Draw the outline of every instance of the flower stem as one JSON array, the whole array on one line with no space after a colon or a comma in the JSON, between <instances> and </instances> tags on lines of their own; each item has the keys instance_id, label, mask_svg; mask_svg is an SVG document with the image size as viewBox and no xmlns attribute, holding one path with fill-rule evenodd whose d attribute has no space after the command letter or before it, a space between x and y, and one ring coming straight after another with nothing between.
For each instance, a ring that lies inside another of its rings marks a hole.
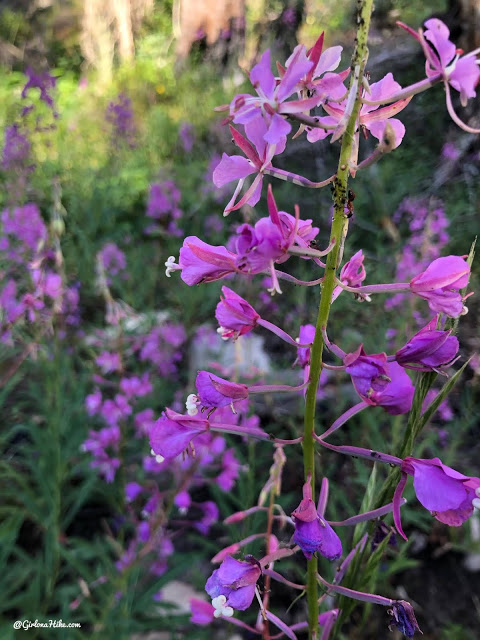
<instances>
[{"instance_id":1,"label":"flower stem","mask_svg":"<svg viewBox=\"0 0 480 640\"><path fill-rule=\"evenodd\" d=\"M367 41L371 14L374 0L360 0L357 20L358 27L357 36L357 43L352 59L352 68L353 72L349 88L357 86L359 90L355 99L351 114L342 137L342 143L336 178L333 183L334 189L334 215L332 223L329 244L334 243L332 250L327 256L325 274L323 281L314 342L311 349L310 383L307 389L306 398L303 447L304 453L304 473L306 479L311 473L312 496L314 500L315 484L315 454L314 425L317 390L322 369L323 341L322 329L327 327L333 291L336 283L336 272L342 257L343 242L348 229L348 219L344 212L348 197L349 164L352 153L357 120L360 107L360 96L363 74L368 54ZM307 574L307 592L309 640L316 640L318 636L318 610L317 559L313 557L308 561Z\"/></svg>"}]
</instances>

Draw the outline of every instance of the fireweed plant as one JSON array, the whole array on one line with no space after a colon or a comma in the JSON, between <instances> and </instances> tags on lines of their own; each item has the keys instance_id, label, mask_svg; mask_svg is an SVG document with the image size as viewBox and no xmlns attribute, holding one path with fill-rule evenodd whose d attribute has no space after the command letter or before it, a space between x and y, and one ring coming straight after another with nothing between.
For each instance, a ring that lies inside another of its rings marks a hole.
<instances>
[{"instance_id":1,"label":"fireweed plant","mask_svg":"<svg viewBox=\"0 0 480 640\"><path fill-rule=\"evenodd\" d=\"M255 393L288 391L287 387L233 382L205 369L197 373L196 393L189 395L184 413L167 408L150 430L150 444L157 461L170 465L177 459L193 460L203 438L234 434L271 443L274 463L257 505L227 517L227 523L238 522L261 510L267 515L264 556L236 556L253 536L218 552L212 562L220 563L205 583L211 602L192 600L192 621L203 626L220 617L264 639L285 636L294 640L298 631L308 630L309 638L325 640L338 630L352 599L387 606L392 625L411 638L419 628L411 604L340 585L348 572L354 585L361 564L374 572L381 556L367 554L373 548L383 549L393 531L379 520L391 511L397 533L406 539L401 522L402 494L410 475L418 501L438 520L450 526L461 526L480 505L480 478L463 475L436 458L422 459L412 455L416 436L457 380L461 370L454 374L422 415L422 405L434 380L456 361L459 344L454 332L458 318L467 312L465 302L473 252L468 256L434 254L410 274L407 251L398 272L403 282L365 285L366 271L362 250L341 266L354 197L348 179L396 149L406 133L398 116L416 94L443 82L449 115L464 131L477 131L460 120L453 107L451 91L459 92L462 105L474 96L480 76L476 51L464 54L450 41L448 28L439 19L429 19L418 33L400 23L420 43L426 58L426 78L403 89L390 74L371 84L365 71L368 55L367 42L372 0L359 1L357 40L350 67L340 72L341 47L323 48L323 33L310 50L299 44L284 64L277 64L278 76L273 75L269 50L250 72L253 93L237 95L226 107L231 134L240 154L223 156L212 174L215 186L236 185L223 215L258 204L266 175L307 188L332 188L334 209L329 244L321 251L315 241L318 231L311 220L302 220L298 206L292 214L279 210L270 184L267 190L268 216L238 227L228 246L211 246L193 235L185 238L178 262L170 256L165 264L168 278L177 270L185 284L192 286L233 276L267 275L272 296L291 284L321 288L317 323L301 326L297 340L259 314L251 303L236 293L230 277L216 308L219 335L226 340L237 340L261 326L288 344L304 372L305 414L303 435L287 441L244 420L234 424L224 418ZM362 343L350 354L329 340L327 328L331 309L339 295L351 295L358 301L370 301L371 296L385 293L393 306L400 295L421 300L423 308L407 342L393 354L365 352ZM342 522L327 520L328 479L317 479L315 464L320 449L389 465L391 470L383 488L368 500L368 509ZM358 413L376 405L392 416L410 415L398 455L331 442L331 436ZM312 144L325 139L341 143L337 173L317 183L275 167L275 156L282 153L296 125ZM348 373L360 400L327 428L315 420L317 389L323 369ZM298 505L289 517L274 502L280 491L283 465L290 447L302 447L305 483L298 497ZM279 581L307 599L308 620L291 625L271 611L272 581ZM292 582L273 567L280 559L293 556L306 565L306 581L300 585ZM283 262L297 257L312 262L313 280L301 282L283 269ZM355 526L353 548L346 553L335 530L341 526ZM445 223L441 216L422 211L422 227L430 215L430 232L443 238ZM336 574L328 580L318 572L318 554L337 564ZM255 605L259 608L256 625L250 626L235 615ZM379 141L374 152L362 159L361 139L371 135ZM291 528L291 543L279 543L273 529L280 525ZM413 214L412 231L419 233ZM416 372L416 387L409 372ZM373 521L368 531L364 522Z\"/></svg>"}]
</instances>

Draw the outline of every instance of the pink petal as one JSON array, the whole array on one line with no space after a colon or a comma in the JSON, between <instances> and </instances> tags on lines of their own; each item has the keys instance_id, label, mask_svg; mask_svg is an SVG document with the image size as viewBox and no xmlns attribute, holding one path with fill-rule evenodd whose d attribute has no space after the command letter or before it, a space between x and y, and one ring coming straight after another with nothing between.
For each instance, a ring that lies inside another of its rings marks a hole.
<instances>
[{"instance_id":1,"label":"pink petal","mask_svg":"<svg viewBox=\"0 0 480 640\"><path fill-rule=\"evenodd\" d=\"M254 66L250 73L250 81L256 90L258 86L268 99L272 99L273 97L275 86L275 78L271 70L271 64L270 51L266 50L262 56L260 62Z\"/></svg>"},{"instance_id":2,"label":"pink petal","mask_svg":"<svg viewBox=\"0 0 480 640\"><path fill-rule=\"evenodd\" d=\"M213 172L213 181L216 187L221 187L234 180L238 180L254 173L256 170L247 159L241 156L229 156L223 152L222 159Z\"/></svg>"}]
</instances>

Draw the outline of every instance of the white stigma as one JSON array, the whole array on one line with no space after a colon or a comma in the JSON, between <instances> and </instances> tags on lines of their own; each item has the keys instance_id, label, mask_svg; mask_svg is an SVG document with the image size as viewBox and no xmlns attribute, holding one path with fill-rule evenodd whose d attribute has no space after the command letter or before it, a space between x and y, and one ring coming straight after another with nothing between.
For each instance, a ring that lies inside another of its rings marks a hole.
<instances>
[{"instance_id":1,"label":"white stigma","mask_svg":"<svg viewBox=\"0 0 480 640\"><path fill-rule=\"evenodd\" d=\"M166 277L171 277L171 273L176 270L175 267L175 258L174 256L170 256L165 263L166 271L165 270Z\"/></svg>"},{"instance_id":2,"label":"white stigma","mask_svg":"<svg viewBox=\"0 0 480 640\"><path fill-rule=\"evenodd\" d=\"M185 402L188 415L194 416L198 414L198 410L197 405L199 401L198 397L194 394L190 394L187 398L186 403Z\"/></svg>"},{"instance_id":3,"label":"white stigma","mask_svg":"<svg viewBox=\"0 0 480 640\"><path fill-rule=\"evenodd\" d=\"M221 337L224 340L228 340L230 336L224 335L229 332L228 329L225 328L220 326L216 331Z\"/></svg>"},{"instance_id":4,"label":"white stigma","mask_svg":"<svg viewBox=\"0 0 480 640\"><path fill-rule=\"evenodd\" d=\"M228 617L232 617L234 613L233 607L226 606L227 599L224 595L220 595L213 599L212 600L212 606L215 608L214 615L215 618L219 618L221 616Z\"/></svg>"},{"instance_id":5,"label":"white stigma","mask_svg":"<svg viewBox=\"0 0 480 640\"><path fill-rule=\"evenodd\" d=\"M480 510L480 487L477 487L475 491L475 493L477 497L472 500L472 503L473 507Z\"/></svg>"},{"instance_id":6,"label":"white stigma","mask_svg":"<svg viewBox=\"0 0 480 640\"><path fill-rule=\"evenodd\" d=\"M154 456L157 463L160 464L163 462L164 462L165 458L162 456L158 454L152 449L151 450L151 455Z\"/></svg>"}]
</instances>

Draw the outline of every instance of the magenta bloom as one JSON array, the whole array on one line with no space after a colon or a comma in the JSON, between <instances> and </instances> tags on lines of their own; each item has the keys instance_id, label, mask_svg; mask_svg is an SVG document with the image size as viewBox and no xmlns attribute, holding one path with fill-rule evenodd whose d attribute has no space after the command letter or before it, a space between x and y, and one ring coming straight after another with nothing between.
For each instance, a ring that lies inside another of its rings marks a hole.
<instances>
[{"instance_id":1,"label":"magenta bloom","mask_svg":"<svg viewBox=\"0 0 480 640\"><path fill-rule=\"evenodd\" d=\"M230 405L236 401L248 398L248 385L235 383L225 380L214 374L206 371L199 371L196 380L197 394L203 407L214 407L216 408Z\"/></svg>"},{"instance_id":2,"label":"magenta bloom","mask_svg":"<svg viewBox=\"0 0 480 640\"><path fill-rule=\"evenodd\" d=\"M313 343L315 336L315 327L311 323L306 325L302 325L300 328L298 340L299 344L308 344ZM295 363L304 368L310 364L310 348L306 347L300 347L297 351L297 358Z\"/></svg>"},{"instance_id":3,"label":"magenta bloom","mask_svg":"<svg viewBox=\"0 0 480 640\"><path fill-rule=\"evenodd\" d=\"M311 99L289 102L285 101L294 93L299 82L313 66L313 62L307 59L304 45L298 45L289 60L289 65L278 84L271 70L270 50L265 51L260 61L252 70L250 74L250 80L258 95L241 94L236 96L231 103L230 111L235 123L248 124L255 120L264 120L267 129L263 137L266 142L273 145L284 144L286 137L291 130L291 126L280 114L304 112L315 106L317 99Z\"/></svg>"},{"instance_id":4,"label":"magenta bloom","mask_svg":"<svg viewBox=\"0 0 480 640\"><path fill-rule=\"evenodd\" d=\"M436 519L450 526L459 526L471 516L474 508L473 501L477 499L476 491L480 486L480 478L466 476L445 465L438 458L428 459L419 459L408 457L403 460L401 467L402 477L394 494L394 520L398 531L406 539L401 526L400 515L400 501L407 479L407 475L413 476L414 488L419 502L434 515Z\"/></svg>"},{"instance_id":5,"label":"magenta bloom","mask_svg":"<svg viewBox=\"0 0 480 640\"><path fill-rule=\"evenodd\" d=\"M359 287L366 278L366 271L363 263L364 259L362 250L359 250L343 267L340 274L340 278L341 282L351 287Z\"/></svg>"},{"instance_id":6,"label":"magenta bloom","mask_svg":"<svg viewBox=\"0 0 480 640\"><path fill-rule=\"evenodd\" d=\"M188 236L184 241L182 249L180 250L179 267L182 271L181 277L184 282L190 286L204 282L211 282L222 278L238 270L235 264L236 256L232 253L222 246L213 246L206 243L194 236Z\"/></svg>"},{"instance_id":7,"label":"magenta bloom","mask_svg":"<svg viewBox=\"0 0 480 640\"><path fill-rule=\"evenodd\" d=\"M316 107L328 99L340 99L345 93L345 88L342 81L347 77L350 69L338 74L332 73L339 65L341 60L342 46L334 46L323 51L324 35L323 31L313 46L307 53L307 59L313 63L312 67L298 83L297 90L303 95L317 96ZM295 51L286 62L285 67L288 68L295 55ZM280 68L280 72L284 71Z\"/></svg>"},{"instance_id":8,"label":"magenta bloom","mask_svg":"<svg viewBox=\"0 0 480 640\"><path fill-rule=\"evenodd\" d=\"M261 574L261 568L255 563L247 562L234 559L230 556L227 556L218 569L215 570L207 581L205 588L207 592L213 601L214 608L220 610L221 600L217 600L223 595L225 599L222 606L238 610L246 610L252 602L255 592L256 583Z\"/></svg>"},{"instance_id":9,"label":"magenta bloom","mask_svg":"<svg viewBox=\"0 0 480 640\"><path fill-rule=\"evenodd\" d=\"M359 287L366 278L366 271L363 263L364 258L362 250L359 250L343 267L340 273L340 281L345 284L351 287ZM338 286L334 289L332 296L332 302L335 301L342 291L342 287Z\"/></svg>"},{"instance_id":10,"label":"magenta bloom","mask_svg":"<svg viewBox=\"0 0 480 640\"><path fill-rule=\"evenodd\" d=\"M301 247L309 247L311 242L319 232L318 228L312 227L311 220L301 220L298 216L298 207L296 211L296 217L278 210L270 184L268 188L267 198L269 217L261 218L253 227L247 223L242 225L237 229L236 250L238 255L237 265L242 272L257 273L271 269L274 288L280 292L277 282L277 278L273 270L274 264L286 261L289 257L288 250L295 244Z\"/></svg>"},{"instance_id":11,"label":"magenta bloom","mask_svg":"<svg viewBox=\"0 0 480 640\"><path fill-rule=\"evenodd\" d=\"M191 598L190 601L191 616L190 621L195 624L203 626L209 625L214 619L214 615L215 609L211 604L202 600L195 598Z\"/></svg>"},{"instance_id":12,"label":"magenta bloom","mask_svg":"<svg viewBox=\"0 0 480 640\"><path fill-rule=\"evenodd\" d=\"M457 317L463 313L463 304L460 290L467 286L470 272L470 268L466 261L459 256L448 256L436 259L429 265L425 271L413 278L410 282L410 288L413 293L427 300L431 310L437 313L444 313L451 317Z\"/></svg>"},{"instance_id":13,"label":"magenta bloom","mask_svg":"<svg viewBox=\"0 0 480 640\"><path fill-rule=\"evenodd\" d=\"M402 368L395 362L388 363L386 353L367 355L361 345L356 352L346 355L344 359L346 370L351 376L356 391L365 402L372 406L380 406L391 415L399 415L410 411L414 393L414 387L409 377Z\"/></svg>"},{"instance_id":14,"label":"magenta bloom","mask_svg":"<svg viewBox=\"0 0 480 640\"><path fill-rule=\"evenodd\" d=\"M295 526L294 541L299 545L307 559L311 559L313 553L318 552L323 556L332 561L340 557L342 553L342 547L340 539L328 523L318 512L312 499L312 491L310 483L307 481L303 487L303 499L297 508L291 514L295 521Z\"/></svg>"},{"instance_id":15,"label":"magenta bloom","mask_svg":"<svg viewBox=\"0 0 480 640\"><path fill-rule=\"evenodd\" d=\"M246 157L236 155L230 156L224 153L220 162L213 172L213 181L216 187L222 187L232 181L238 180L237 186L231 199L224 210L224 216L246 204L254 206L258 203L261 193L264 171L272 168L271 162L274 156L282 153L285 148L285 141L275 145L268 144L264 138L267 128L262 118L258 118L245 125L245 132L248 140L240 134L237 130L230 126L230 130L234 140ZM245 178L255 173L257 174L252 183L243 196L236 204L235 201L245 182Z\"/></svg>"},{"instance_id":16,"label":"magenta bloom","mask_svg":"<svg viewBox=\"0 0 480 640\"><path fill-rule=\"evenodd\" d=\"M476 96L475 90L480 80L480 70L476 63L475 52L460 57L462 51L457 49L455 44L449 40L450 33L448 27L440 20L435 17L425 22L427 29L420 35L410 28L400 22L399 24L421 42L426 58L426 74L428 78L440 73L446 85L450 84L453 88L459 92L462 105L465 107L468 99Z\"/></svg>"},{"instance_id":17,"label":"magenta bloom","mask_svg":"<svg viewBox=\"0 0 480 640\"><path fill-rule=\"evenodd\" d=\"M151 448L156 455L159 455L166 459L173 459L187 449L192 439L199 435L208 431L209 427L208 420L193 416L179 414L172 410L167 408L164 415L159 418L150 429L149 435Z\"/></svg>"},{"instance_id":18,"label":"magenta bloom","mask_svg":"<svg viewBox=\"0 0 480 640\"><path fill-rule=\"evenodd\" d=\"M388 122L395 137L393 148L399 147L405 133L405 127L401 121L393 117L407 106L411 99L407 98L379 108L378 106L365 104L360 109L357 127L367 130L380 141L383 139L387 122ZM324 104L324 109L330 115L318 118L318 123L327 125L331 128L326 130L319 128L307 128L307 139L312 143L325 138L337 129L332 129L332 125L341 125L344 121L348 101L346 100L339 104L329 103ZM370 85L371 93L363 96L370 101L378 101L390 98L401 91L401 87L393 78L392 74L388 73L383 79ZM345 94L347 88L343 87Z\"/></svg>"},{"instance_id":19,"label":"magenta bloom","mask_svg":"<svg viewBox=\"0 0 480 640\"><path fill-rule=\"evenodd\" d=\"M457 354L459 347L458 339L451 335L451 331L442 331L436 329L438 316L435 316L432 320L408 341L405 346L396 352L395 358L397 363L406 368L415 369L423 371L435 370L440 367L449 366Z\"/></svg>"},{"instance_id":20,"label":"magenta bloom","mask_svg":"<svg viewBox=\"0 0 480 640\"><path fill-rule=\"evenodd\" d=\"M236 339L252 330L256 325L260 317L249 303L226 286L222 287L223 296L217 306L215 314L220 326L219 332L223 338L231 338Z\"/></svg>"},{"instance_id":21,"label":"magenta bloom","mask_svg":"<svg viewBox=\"0 0 480 640\"><path fill-rule=\"evenodd\" d=\"M409 638L413 638L415 633L417 630L422 633L419 627L411 604L403 600L401 601L396 601L389 613L392 617L390 627L393 625L399 629L401 633Z\"/></svg>"},{"instance_id":22,"label":"magenta bloom","mask_svg":"<svg viewBox=\"0 0 480 640\"><path fill-rule=\"evenodd\" d=\"M390 382L388 371L387 357L385 353L369 355L366 354L361 344L357 351L346 355L343 362L346 366L346 372L350 374L352 378L352 382L357 392L365 401L369 402L372 395L376 392L382 392Z\"/></svg>"}]
</instances>

